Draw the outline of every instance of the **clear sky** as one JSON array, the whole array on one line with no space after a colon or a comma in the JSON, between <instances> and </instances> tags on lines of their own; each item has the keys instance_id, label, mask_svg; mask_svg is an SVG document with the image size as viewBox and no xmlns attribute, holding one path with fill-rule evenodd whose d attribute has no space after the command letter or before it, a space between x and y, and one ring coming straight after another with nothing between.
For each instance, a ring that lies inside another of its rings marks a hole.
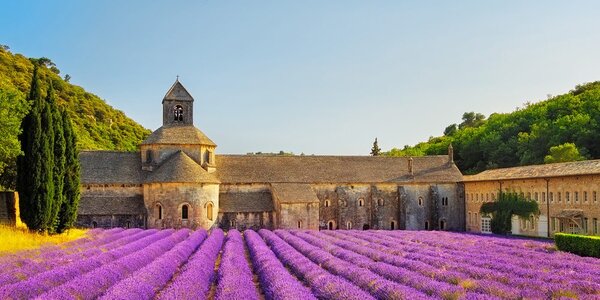
<instances>
[{"instance_id":1,"label":"clear sky","mask_svg":"<svg viewBox=\"0 0 600 300\"><path fill-rule=\"evenodd\" d=\"M463 112L509 112L526 102L546 99L547 95L564 93L581 83L600 80L600 1L221 1L116 1L3 1L0 12L0 44L11 46L11 51L31 57L48 57L56 63L62 74L70 74L74 83L99 96L147 128L154 130L161 125L161 100L177 75L195 99L195 125L217 143L219 153L276 152L280 150L311 154L367 155L376 136L384 150L418 142L440 134L447 125L459 122Z\"/></svg>"}]
</instances>

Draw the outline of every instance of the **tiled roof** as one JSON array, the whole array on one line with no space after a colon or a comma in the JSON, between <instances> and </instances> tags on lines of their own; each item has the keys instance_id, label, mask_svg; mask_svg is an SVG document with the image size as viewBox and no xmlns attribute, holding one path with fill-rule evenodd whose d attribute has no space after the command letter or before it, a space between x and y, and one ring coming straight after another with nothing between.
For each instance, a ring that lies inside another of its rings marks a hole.
<instances>
[{"instance_id":1,"label":"tiled roof","mask_svg":"<svg viewBox=\"0 0 600 300\"><path fill-rule=\"evenodd\" d=\"M475 175L464 176L464 181L467 182L482 181L501 180L516 179L539 178L545 178L566 176L587 175L600 174L600 160L588 160L586 161L582 161L536 165L488 170Z\"/></svg>"},{"instance_id":2,"label":"tiled roof","mask_svg":"<svg viewBox=\"0 0 600 300\"><path fill-rule=\"evenodd\" d=\"M285 183L272 183L271 186L273 197L278 203L318 203L319 201L316 194L309 184Z\"/></svg>"},{"instance_id":3,"label":"tiled roof","mask_svg":"<svg viewBox=\"0 0 600 300\"><path fill-rule=\"evenodd\" d=\"M255 192L221 192L219 195L219 212L256 212L273 211L274 209L272 197L270 191L259 191Z\"/></svg>"},{"instance_id":4,"label":"tiled roof","mask_svg":"<svg viewBox=\"0 0 600 300\"><path fill-rule=\"evenodd\" d=\"M165 96L163 100L189 101L193 101L194 100L190 93L183 86L179 81L180 80L176 80L176 81L168 91Z\"/></svg>"},{"instance_id":5,"label":"tiled roof","mask_svg":"<svg viewBox=\"0 0 600 300\"><path fill-rule=\"evenodd\" d=\"M237 155L216 155L217 177L224 183L377 183L440 182L462 182L462 175L456 166L448 161L448 156L413 157L413 176L408 172L408 158L404 157L341 156L271 156Z\"/></svg>"},{"instance_id":6,"label":"tiled roof","mask_svg":"<svg viewBox=\"0 0 600 300\"><path fill-rule=\"evenodd\" d=\"M141 184L145 175L142 169L140 154L139 152L94 151L82 151L79 156L81 167L81 182L84 184L114 184L118 183L135 184Z\"/></svg>"},{"instance_id":7,"label":"tiled roof","mask_svg":"<svg viewBox=\"0 0 600 300\"><path fill-rule=\"evenodd\" d=\"M216 146L216 144L211 140L201 131L192 125L187 125L183 126L179 125L164 125L152 133L146 140L142 142L142 145L152 144L187 145L205 145Z\"/></svg>"},{"instance_id":8,"label":"tiled roof","mask_svg":"<svg viewBox=\"0 0 600 300\"><path fill-rule=\"evenodd\" d=\"M214 173L209 173L181 150L174 153L168 158L155 170L149 173L145 182L152 183L163 183L167 182L178 183L220 183L218 179L214 176Z\"/></svg>"},{"instance_id":9,"label":"tiled roof","mask_svg":"<svg viewBox=\"0 0 600 300\"><path fill-rule=\"evenodd\" d=\"M145 214L145 210L143 197L141 195L133 197L108 197L82 196L79 202L78 214L83 215L140 215Z\"/></svg>"}]
</instances>

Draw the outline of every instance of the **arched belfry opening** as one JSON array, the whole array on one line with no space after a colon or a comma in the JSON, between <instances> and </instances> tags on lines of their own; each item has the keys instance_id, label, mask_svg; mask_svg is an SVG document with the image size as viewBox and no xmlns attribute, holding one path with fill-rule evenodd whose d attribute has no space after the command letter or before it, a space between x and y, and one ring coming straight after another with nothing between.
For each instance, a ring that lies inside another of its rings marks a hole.
<instances>
[{"instance_id":1,"label":"arched belfry opening","mask_svg":"<svg viewBox=\"0 0 600 300\"><path fill-rule=\"evenodd\" d=\"M173 120L176 122L183 122L184 118L184 110L182 106L181 105L177 105L173 108L174 118Z\"/></svg>"}]
</instances>

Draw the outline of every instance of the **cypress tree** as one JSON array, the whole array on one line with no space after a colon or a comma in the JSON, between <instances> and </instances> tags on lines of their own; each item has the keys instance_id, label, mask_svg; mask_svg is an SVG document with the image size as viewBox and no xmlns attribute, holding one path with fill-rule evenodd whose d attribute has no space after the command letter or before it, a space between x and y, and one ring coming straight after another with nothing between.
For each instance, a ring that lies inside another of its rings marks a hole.
<instances>
[{"instance_id":1,"label":"cypress tree","mask_svg":"<svg viewBox=\"0 0 600 300\"><path fill-rule=\"evenodd\" d=\"M65 174L65 140L63 132L63 128L64 126L61 112L58 108L51 80L50 82L49 89L47 94L46 101L49 106L52 113L52 119L54 134L53 152L54 162L53 172L54 194L54 200L52 204L51 216L52 220L51 228L50 232L56 232L59 221L59 211L64 201L64 195L63 190Z\"/></svg>"},{"instance_id":2,"label":"cypress tree","mask_svg":"<svg viewBox=\"0 0 600 300\"><path fill-rule=\"evenodd\" d=\"M374 140L373 145L370 154L373 156L379 156L381 152L381 149L379 148L377 138L375 138L375 142Z\"/></svg>"},{"instance_id":3,"label":"cypress tree","mask_svg":"<svg viewBox=\"0 0 600 300\"><path fill-rule=\"evenodd\" d=\"M53 131L49 107L42 98L37 66L35 66L33 74L29 99L31 103L31 110L23 120L21 126L22 132L19 137L23 154L17 160L17 190L19 194L20 215L22 220L30 230L45 231L50 227L52 221L51 214L54 197L53 174Z\"/></svg>"},{"instance_id":4,"label":"cypress tree","mask_svg":"<svg viewBox=\"0 0 600 300\"><path fill-rule=\"evenodd\" d=\"M76 137L72 125L71 120L66 110L62 109L63 132L65 143L65 171L63 191L64 199L61 206L59 214L59 221L57 229L59 233L73 226L75 222L77 213L80 196L80 168L77 148L76 147Z\"/></svg>"}]
</instances>

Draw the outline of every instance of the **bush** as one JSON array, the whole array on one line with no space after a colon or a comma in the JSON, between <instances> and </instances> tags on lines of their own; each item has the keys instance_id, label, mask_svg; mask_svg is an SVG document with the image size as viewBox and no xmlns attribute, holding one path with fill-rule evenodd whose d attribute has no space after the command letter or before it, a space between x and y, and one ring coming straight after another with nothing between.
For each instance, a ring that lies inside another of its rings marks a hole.
<instances>
[{"instance_id":1,"label":"bush","mask_svg":"<svg viewBox=\"0 0 600 300\"><path fill-rule=\"evenodd\" d=\"M556 246L560 250L572 253L583 256L587 256L600 258L600 236L589 236L570 234L560 233L556 233L554 236Z\"/></svg>"}]
</instances>

